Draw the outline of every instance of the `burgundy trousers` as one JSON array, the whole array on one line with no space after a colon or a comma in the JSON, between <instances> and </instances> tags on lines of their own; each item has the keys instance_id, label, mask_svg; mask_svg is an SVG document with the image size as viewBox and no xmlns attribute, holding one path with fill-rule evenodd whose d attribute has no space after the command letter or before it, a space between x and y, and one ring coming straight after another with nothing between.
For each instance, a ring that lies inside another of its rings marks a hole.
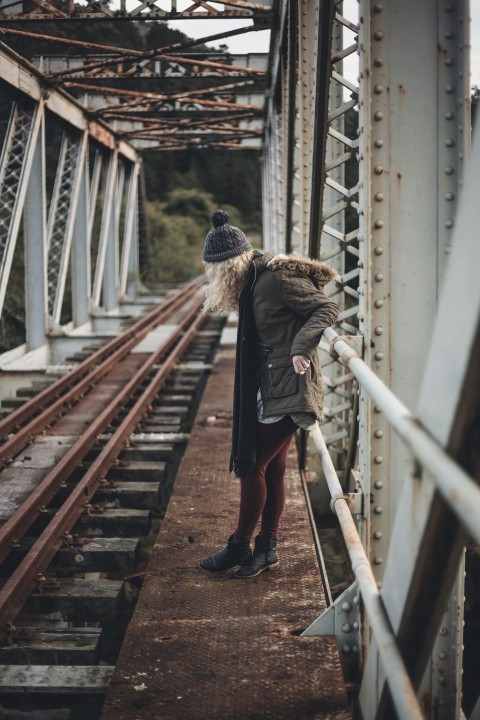
<instances>
[{"instance_id":1,"label":"burgundy trousers","mask_svg":"<svg viewBox=\"0 0 480 720\"><path fill-rule=\"evenodd\" d=\"M257 458L255 467L251 475L240 478L241 489L240 506L238 524L234 534L236 540L250 540L261 517L261 527L260 534L265 537L277 538L279 524L285 502L285 490L284 477L289 445L298 427L288 415L278 422L269 424L257 423Z\"/></svg>"}]
</instances>

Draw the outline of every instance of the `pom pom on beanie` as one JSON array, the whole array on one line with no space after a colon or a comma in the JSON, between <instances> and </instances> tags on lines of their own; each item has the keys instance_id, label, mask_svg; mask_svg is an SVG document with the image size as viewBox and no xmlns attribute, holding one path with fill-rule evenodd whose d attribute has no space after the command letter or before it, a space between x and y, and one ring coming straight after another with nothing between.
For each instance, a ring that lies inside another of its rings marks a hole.
<instances>
[{"instance_id":1,"label":"pom pom on beanie","mask_svg":"<svg viewBox=\"0 0 480 720\"><path fill-rule=\"evenodd\" d=\"M211 215L212 228L208 233L206 237L203 256L203 260L210 263L223 261L241 254L252 249L244 234L239 228L228 224L229 216L225 211L217 210Z\"/></svg>"}]
</instances>

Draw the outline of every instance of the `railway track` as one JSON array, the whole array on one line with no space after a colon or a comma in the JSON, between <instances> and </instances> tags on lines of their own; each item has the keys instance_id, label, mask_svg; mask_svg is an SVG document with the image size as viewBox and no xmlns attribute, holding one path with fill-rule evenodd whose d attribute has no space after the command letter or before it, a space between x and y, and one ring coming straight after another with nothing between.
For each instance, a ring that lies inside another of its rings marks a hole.
<instances>
[{"instance_id":1,"label":"railway track","mask_svg":"<svg viewBox=\"0 0 480 720\"><path fill-rule=\"evenodd\" d=\"M222 320L200 314L203 296L197 279L132 325L123 335L115 338L0 421L0 499L0 718L97 718L100 711L102 696L108 683L145 566L146 548L158 531L199 394L221 332Z\"/></svg>"}]
</instances>

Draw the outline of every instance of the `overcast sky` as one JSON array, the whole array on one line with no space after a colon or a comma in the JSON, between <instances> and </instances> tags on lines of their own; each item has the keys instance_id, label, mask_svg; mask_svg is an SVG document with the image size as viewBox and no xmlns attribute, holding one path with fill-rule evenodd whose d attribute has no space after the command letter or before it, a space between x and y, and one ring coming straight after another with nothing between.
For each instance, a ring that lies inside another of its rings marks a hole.
<instances>
[{"instance_id":1,"label":"overcast sky","mask_svg":"<svg viewBox=\"0 0 480 720\"><path fill-rule=\"evenodd\" d=\"M240 22L233 20L187 20L183 21L169 21L169 27L176 27L192 37L202 37L222 32L239 27ZM245 34L212 43L218 47L219 42L226 44L231 52L235 53L258 52L268 52L270 31L260 31ZM471 85L480 85L480 0L470 0L471 8ZM353 20L358 7L356 0L344 0L344 14ZM345 67L345 73L355 75L355 81L357 73L353 66L350 73ZM240 23L246 25L251 23Z\"/></svg>"}]
</instances>

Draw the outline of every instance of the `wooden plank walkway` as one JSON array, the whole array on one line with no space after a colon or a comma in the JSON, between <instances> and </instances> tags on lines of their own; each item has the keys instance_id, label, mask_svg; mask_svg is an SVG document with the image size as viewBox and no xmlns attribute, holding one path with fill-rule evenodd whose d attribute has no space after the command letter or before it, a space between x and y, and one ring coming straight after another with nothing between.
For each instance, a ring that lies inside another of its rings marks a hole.
<instances>
[{"instance_id":1,"label":"wooden plank walkway","mask_svg":"<svg viewBox=\"0 0 480 720\"><path fill-rule=\"evenodd\" d=\"M174 492L153 552L133 620L128 629L103 710L102 720L327 720L348 720L351 716L334 638L300 638L295 633L306 626L326 607L294 451L289 458L287 502L279 540L280 568L249 580L236 580L228 573L217 577L198 568L198 561L213 550L222 547L235 525L238 502L238 480L228 473L234 358L234 347L225 345L218 353L176 481Z\"/></svg>"}]
</instances>

